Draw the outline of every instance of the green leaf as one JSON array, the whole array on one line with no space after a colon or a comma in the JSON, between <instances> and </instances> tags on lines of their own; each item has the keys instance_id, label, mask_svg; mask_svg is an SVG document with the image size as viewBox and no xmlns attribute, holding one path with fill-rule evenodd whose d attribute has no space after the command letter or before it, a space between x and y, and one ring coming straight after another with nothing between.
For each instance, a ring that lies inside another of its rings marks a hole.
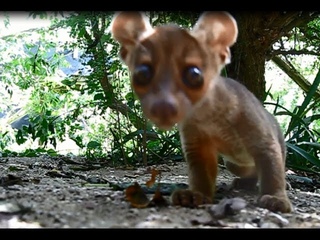
<instances>
[{"instance_id":1,"label":"green leaf","mask_svg":"<svg viewBox=\"0 0 320 240\"><path fill-rule=\"evenodd\" d=\"M65 79L60 82L63 84L69 86L73 86L74 85L74 81L71 81L67 79Z\"/></svg>"},{"instance_id":2,"label":"green leaf","mask_svg":"<svg viewBox=\"0 0 320 240\"><path fill-rule=\"evenodd\" d=\"M101 100L105 99L105 98L103 93L99 93L94 95L94 100Z\"/></svg>"},{"instance_id":3,"label":"green leaf","mask_svg":"<svg viewBox=\"0 0 320 240\"><path fill-rule=\"evenodd\" d=\"M312 99L314 95L317 90L320 83L320 68L319 70L314 81L310 88L310 89L305 98L303 102L299 108L298 106L298 112L294 115L297 115L293 118L292 118L289 124L287 133L294 129L299 122L306 114L306 110Z\"/></svg>"},{"instance_id":4,"label":"green leaf","mask_svg":"<svg viewBox=\"0 0 320 240\"><path fill-rule=\"evenodd\" d=\"M53 149L48 149L47 152L48 155L53 156L58 156L58 153Z\"/></svg>"},{"instance_id":5,"label":"green leaf","mask_svg":"<svg viewBox=\"0 0 320 240\"><path fill-rule=\"evenodd\" d=\"M91 141L87 144L87 148L94 149L100 148L101 147L101 143L100 143L96 141Z\"/></svg>"},{"instance_id":6,"label":"green leaf","mask_svg":"<svg viewBox=\"0 0 320 240\"><path fill-rule=\"evenodd\" d=\"M319 158L317 158L301 148L293 144L287 142L286 144L288 148L292 149L292 150L300 155L305 159L314 165L320 168L320 162Z\"/></svg>"},{"instance_id":7,"label":"green leaf","mask_svg":"<svg viewBox=\"0 0 320 240\"><path fill-rule=\"evenodd\" d=\"M320 143L312 142L300 142L295 145L305 145L312 146L312 147L317 149L320 150Z\"/></svg>"}]
</instances>

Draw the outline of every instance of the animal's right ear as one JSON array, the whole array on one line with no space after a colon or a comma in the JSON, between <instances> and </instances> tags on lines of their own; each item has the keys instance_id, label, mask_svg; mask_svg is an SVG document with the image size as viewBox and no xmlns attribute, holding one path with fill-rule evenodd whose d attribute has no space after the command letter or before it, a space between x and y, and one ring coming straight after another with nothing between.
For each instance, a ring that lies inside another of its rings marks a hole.
<instances>
[{"instance_id":1,"label":"animal's right ear","mask_svg":"<svg viewBox=\"0 0 320 240\"><path fill-rule=\"evenodd\" d=\"M120 12L115 14L111 23L111 31L113 38L119 42L121 46L120 52L120 56L124 62L127 62L126 59L128 52L142 39L148 35L152 34L154 30L153 29L144 13L140 12Z\"/></svg>"}]
</instances>

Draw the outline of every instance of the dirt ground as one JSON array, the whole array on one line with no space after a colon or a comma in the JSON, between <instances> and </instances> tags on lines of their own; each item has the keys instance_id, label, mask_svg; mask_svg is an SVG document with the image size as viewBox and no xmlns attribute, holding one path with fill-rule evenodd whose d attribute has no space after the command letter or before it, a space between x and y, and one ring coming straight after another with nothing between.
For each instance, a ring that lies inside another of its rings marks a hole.
<instances>
[{"instance_id":1,"label":"dirt ground","mask_svg":"<svg viewBox=\"0 0 320 240\"><path fill-rule=\"evenodd\" d=\"M7 228L220 228L320 228L320 185L319 176L287 171L288 193L294 207L294 212L286 214L271 212L265 209L258 208L255 203L257 192L249 192L232 190L228 187L234 177L221 166L219 172L216 200L214 204L201 206L197 208L185 208L168 205L169 195L175 187L187 187L187 181L186 166L184 162L171 162L157 166L133 168L114 168L100 162L89 166L82 158L58 157L53 157L25 158L0 158L0 228ZM136 182L141 187L150 205L138 203L139 209L134 201L128 200L126 190ZM156 178L154 187L147 187L146 183L152 179L152 173L152 169L159 171L161 175L154 175ZM157 184L160 184L160 194L162 198L155 199L165 201L151 202L155 194Z\"/></svg>"}]
</instances>

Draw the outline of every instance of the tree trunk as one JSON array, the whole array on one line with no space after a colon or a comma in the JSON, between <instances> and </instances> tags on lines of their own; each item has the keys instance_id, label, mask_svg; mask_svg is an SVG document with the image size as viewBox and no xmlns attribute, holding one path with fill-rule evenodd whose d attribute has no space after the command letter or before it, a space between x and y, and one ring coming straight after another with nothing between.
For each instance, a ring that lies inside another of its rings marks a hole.
<instances>
[{"instance_id":1,"label":"tree trunk","mask_svg":"<svg viewBox=\"0 0 320 240\"><path fill-rule=\"evenodd\" d=\"M266 96L265 89L265 64L266 60L272 58L272 54L273 44L281 38L289 33L294 27L298 27L306 24L317 16L319 13L311 12L231 12L238 24L239 33L237 41L231 49L231 63L226 66L226 70L227 76L236 80L242 83L262 101L264 101Z\"/></svg>"},{"instance_id":2,"label":"tree trunk","mask_svg":"<svg viewBox=\"0 0 320 240\"><path fill-rule=\"evenodd\" d=\"M242 43L244 42L240 42L233 48L233 54L231 62L226 68L226 72L227 76L236 80L243 84L252 92L262 101L265 99L265 80L264 73L265 75L265 70L266 50L259 46L249 46Z\"/></svg>"},{"instance_id":3,"label":"tree trunk","mask_svg":"<svg viewBox=\"0 0 320 240\"><path fill-rule=\"evenodd\" d=\"M262 101L265 99L265 64L268 51L270 47L270 43L263 35L264 31L264 27L263 25L265 21L260 13L247 13L234 14L238 24L239 33L237 41L231 49L232 56L231 57L231 63L226 68L227 76L236 80L242 83Z\"/></svg>"}]
</instances>

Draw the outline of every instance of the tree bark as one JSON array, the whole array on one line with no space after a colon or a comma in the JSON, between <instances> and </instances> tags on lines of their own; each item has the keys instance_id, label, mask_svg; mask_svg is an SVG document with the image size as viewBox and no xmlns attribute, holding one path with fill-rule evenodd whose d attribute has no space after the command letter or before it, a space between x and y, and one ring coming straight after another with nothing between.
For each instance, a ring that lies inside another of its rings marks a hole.
<instances>
[{"instance_id":1,"label":"tree bark","mask_svg":"<svg viewBox=\"0 0 320 240\"><path fill-rule=\"evenodd\" d=\"M259 14L255 13L244 13L240 14L235 15L238 24L239 32L238 38L236 43L231 49L231 63L227 65L226 70L227 76L236 80L243 84L252 92L262 101L264 100L265 90L265 80L264 76L265 70L265 63L267 52L269 48L268 44L261 41L261 37L258 31L261 24L259 18Z\"/></svg>"},{"instance_id":2,"label":"tree bark","mask_svg":"<svg viewBox=\"0 0 320 240\"><path fill-rule=\"evenodd\" d=\"M227 76L236 80L242 83L262 101L264 101L266 96L265 85L265 62L272 57L273 44L282 37L288 35L293 28L305 25L320 14L317 12L297 12L237 12L231 13L235 18L238 25L239 33L237 41L231 49L232 56L230 64L226 66L226 70Z\"/></svg>"}]
</instances>

